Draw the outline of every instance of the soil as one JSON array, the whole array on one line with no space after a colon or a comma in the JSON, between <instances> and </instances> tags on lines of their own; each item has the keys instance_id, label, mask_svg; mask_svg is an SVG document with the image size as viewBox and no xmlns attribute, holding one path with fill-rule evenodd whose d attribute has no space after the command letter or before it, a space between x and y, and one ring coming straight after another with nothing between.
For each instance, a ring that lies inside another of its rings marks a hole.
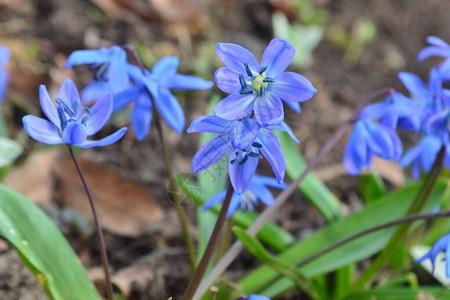
<instances>
[{"instance_id":1,"label":"soil","mask_svg":"<svg viewBox=\"0 0 450 300\"><path fill-rule=\"evenodd\" d=\"M200 1L178 1L114 1L24 0L18 4L10 0L0 1L0 42L9 45L17 55L27 56L37 44L36 63L25 60L14 60L12 91L15 95L38 108L38 85L61 81L64 76L73 75L70 71L61 71L66 56L76 49L95 48L138 41L150 49L153 60L164 55L176 55L180 57L182 73L190 73L195 70L200 75L212 80L214 68L220 65L213 53L215 42L231 42L245 46L259 56L272 37L271 15L276 11L292 6L288 0L258 1L254 0ZM309 162L334 131L351 113L352 109L373 91L386 86L405 91L397 77L398 71L411 71L426 79L427 73L434 60L416 63L417 52L424 47L427 35L436 35L450 42L450 28L448 24L450 4L444 0L350 1L316 0L313 4L328 11L330 18L328 23L350 30L361 16L369 19L377 26L376 40L365 48L355 66L344 65L343 52L324 39L313 54L314 60L312 67L301 72L312 81L319 92L311 101L302 104L303 113L299 115L286 111L286 120L301 141L300 149ZM120 279L129 278L129 273L144 274L130 285L130 299L144 300L173 298L178 299L189 278L189 267L173 205L166 194L167 183L156 130L152 130L149 136L142 142L136 142L131 133L122 142L100 149L87 151L87 156L110 166L141 185L155 198L165 211L164 221L135 238L125 237L106 231L106 241L112 266L113 271ZM12 249L4 249L0 254L0 299L46 299L43 289L22 265ZM278 222L298 238L304 238L327 223L300 193L295 193L273 221ZM198 147L199 135L178 134L164 126L172 163L177 173L191 173L190 162ZM343 203L346 209L354 210L362 205L355 191L357 179L339 172L327 179L327 185ZM95 237L90 235L85 243L80 244L80 233L72 232L67 237L94 279L100 263ZM178 95L185 109L187 124L204 112L212 92L191 92ZM247 253L243 253L225 275L232 280L236 280L259 264ZM318 168L325 174L341 163L345 141L341 141L336 149L323 160ZM14 125L11 129L15 135L21 131L21 118L27 111L13 104L8 109ZM80 85L90 79L81 69L77 69L74 76ZM205 68L195 68L193 64L200 63L204 54L209 60ZM195 207L189 207L187 211L191 224L195 223ZM392 53L400 57L395 65L387 62ZM265 164L261 173L270 174L270 168ZM299 294L294 292L289 299L298 299ZM27 149L31 151L33 143L29 141ZM206 47L206 54L199 51ZM114 131L114 125L107 130Z\"/></svg>"}]
</instances>

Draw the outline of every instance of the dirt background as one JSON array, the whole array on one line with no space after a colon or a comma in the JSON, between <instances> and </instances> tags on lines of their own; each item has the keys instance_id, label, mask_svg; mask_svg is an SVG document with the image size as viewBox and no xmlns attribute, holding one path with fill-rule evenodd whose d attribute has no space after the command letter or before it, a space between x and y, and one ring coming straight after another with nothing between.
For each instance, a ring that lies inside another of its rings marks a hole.
<instances>
[{"instance_id":1,"label":"dirt background","mask_svg":"<svg viewBox=\"0 0 450 300\"><path fill-rule=\"evenodd\" d=\"M280 11L292 22L298 22L297 4L288 0L256 1L170 0L95 0L91 1L47 0L0 0L0 43L11 48L13 58L9 67L12 78L8 100L4 105L12 135L24 143L28 160L22 159L21 173L7 177L7 184L19 190L44 208L65 233L93 279L98 281L101 276L100 259L88 212L78 199L85 197L77 189L78 179L66 172L70 166L63 148L47 153L33 151L43 148L24 136L20 120L25 113L39 114L38 85L43 84L54 90L67 75L73 77L80 87L90 79L84 69L62 70L67 55L77 49L107 47L116 44L133 43L146 50L147 61L151 63L165 55L180 56L180 72L198 75L213 81L213 72L221 63L215 58L214 45L218 42L231 42L245 46L259 57L273 36L272 15ZM313 53L314 64L306 69L290 69L300 72L311 80L319 92L312 100L302 104L303 112L299 116L287 110L286 120L301 141L300 150L310 161L336 128L367 95L380 88L388 86L404 91L397 77L398 71L412 71L425 78L433 60L418 64L415 56L426 44L426 36L436 35L450 42L450 3L444 0L350 1L312 0L316 8L327 12L329 18L323 26L326 35ZM189 277L189 268L173 206L166 193L167 186L156 133L154 129L142 143L136 142L131 132L121 142L103 149L85 151L83 155L93 189L110 190L108 195L97 194L106 234L106 241L116 285L132 299L164 299L181 295ZM47 299L42 289L6 243L0 243L0 299ZM343 142L319 166L317 173L343 202L343 209L349 211L362 207L355 190L357 179L345 174L341 165ZM301 194L296 193L275 220L298 238L304 238L326 222ZM344 62L345 52L333 43L333 28L339 27L352 34L361 18L366 18L375 25L377 31L374 41L365 46L359 59L352 65ZM176 133L164 127L176 173L190 173L190 161L198 148L199 136ZM204 112L211 95L220 91L216 87L211 91L176 94L185 109L187 124ZM259 263L243 252L226 276L236 280ZM401 184L403 177L394 165L376 161L375 165L390 187ZM128 126L128 120L122 116L102 132L104 136L123 124ZM195 207L187 209L191 223L195 223ZM128 179L126 191L116 187ZM119 222L127 217L136 221ZM262 173L271 174L266 165ZM293 293L291 299L297 299L299 294Z\"/></svg>"}]
</instances>

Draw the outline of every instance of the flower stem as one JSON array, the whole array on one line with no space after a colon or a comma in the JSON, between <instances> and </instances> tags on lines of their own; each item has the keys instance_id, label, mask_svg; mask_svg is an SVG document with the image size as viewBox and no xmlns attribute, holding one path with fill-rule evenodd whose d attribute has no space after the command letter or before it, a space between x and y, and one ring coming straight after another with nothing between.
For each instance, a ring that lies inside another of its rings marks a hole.
<instances>
[{"instance_id":1,"label":"flower stem","mask_svg":"<svg viewBox=\"0 0 450 300\"><path fill-rule=\"evenodd\" d=\"M226 217L234 190L231 183L228 183L228 185L226 193L225 198L220 211L215 225L212 233L207 245L205 251L193 276L189 284L183 297L183 300L191 300L199 285L206 271L208 265L210 261L220 238L223 227L226 221Z\"/></svg>"},{"instance_id":2,"label":"flower stem","mask_svg":"<svg viewBox=\"0 0 450 300\"><path fill-rule=\"evenodd\" d=\"M177 213L188 252L189 259L191 270L195 270L196 266L196 260L195 249L193 241L189 231L189 227L185 213L183 209L180 205L178 193L178 187L173 177L173 173L168 150L165 141L162 125L161 118L152 94L149 91L149 96L151 100L153 108L155 124L156 125L161 146L161 150L165 167L167 177L169 181L169 187L171 194ZM143 74L145 75L145 68L142 60L136 50L132 45L126 45L122 47L132 54L136 62L141 69Z\"/></svg>"},{"instance_id":3,"label":"flower stem","mask_svg":"<svg viewBox=\"0 0 450 300\"><path fill-rule=\"evenodd\" d=\"M382 251L375 259L370 266L361 276L353 286L352 290L359 290L370 284L373 278L379 270L383 267L385 263L397 248L410 227L411 223L406 223L396 229L396 231ZM442 147L439 152L432 167L419 191L413 201L408 211L407 215L411 215L421 211L427 202L441 171L445 154L445 147Z\"/></svg>"},{"instance_id":4,"label":"flower stem","mask_svg":"<svg viewBox=\"0 0 450 300\"><path fill-rule=\"evenodd\" d=\"M395 92L392 88L382 88L372 93L364 100L360 104L354 111L348 120L343 123L334 133L321 149L314 159L295 181L290 184L287 189L282 192L275 200L273 205L268 207L255 221L247 230L248 234L255 236L262 227L271 219L273 215L277 213L282 205L286 202L290 195L296 191L298 186L309 173L321 160L325 156L329 153L345 134L347 130L357 119L359 114L364 107L371 102L382 95ZM240 252L243 248L241 241L236 241L222 258L211 271L199 287L193 298L195 300L199 299L209 288L220 274L222 274Z\"/></svg>"},{"instance_id":5,"label":"flower stem","mask_svg":"<svg viewBox=\"0 0 450 300\"><path fill-rule=\"evenodd\" d=\"M72 158L81 180L88 198L93 215L98 240L99 244L102 263L105 275L106 287L107 294L109 300L114 300L113 287L110 278L110 273L108 263L108 261L104 239L97 212L93 198L86 180L80 166L75 154L71 145L67 145L70 154Z\"/></svg>"}]
</instances>

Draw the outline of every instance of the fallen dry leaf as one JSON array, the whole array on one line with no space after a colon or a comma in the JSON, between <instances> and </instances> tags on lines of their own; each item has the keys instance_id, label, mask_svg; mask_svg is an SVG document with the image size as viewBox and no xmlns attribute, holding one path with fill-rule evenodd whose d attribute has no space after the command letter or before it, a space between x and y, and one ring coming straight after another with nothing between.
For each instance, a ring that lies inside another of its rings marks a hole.
<instances>
[{"instance_id":1,"label":"fallen dry leaf","mask_svg":"<svg viewBox=\"0 0 450 300\"><path fill-rule=\"evenodd\" d=\"M52 186L51 169L58 156L58 149L54 149L52 150L40 151L32 154L25 163L25 164L13 169L4 180L5 185L17 191L33 202L42 204L51 202L52 196Z\"/></svg>"},{"instance_id":2,"label":"fallen dry leaf","mask_svg":"<svg viewBox=\"0 0 450 300\"><path fill-rule=\"evenodd\" d=\"M89 185L99 214L100 222L105 229L117 234L132 237L138 237L149 225L162 219L164 215L163 210L151 195L140 185L126 178L114 170L104 165L88 160L80 157L79 162ZM84 215L88 219L92 220L92 213L80 179L71 159L62 159L59 163L54 166L53 171L61 200L64 205L73 209Z\"/></svg>"}]
</instances>

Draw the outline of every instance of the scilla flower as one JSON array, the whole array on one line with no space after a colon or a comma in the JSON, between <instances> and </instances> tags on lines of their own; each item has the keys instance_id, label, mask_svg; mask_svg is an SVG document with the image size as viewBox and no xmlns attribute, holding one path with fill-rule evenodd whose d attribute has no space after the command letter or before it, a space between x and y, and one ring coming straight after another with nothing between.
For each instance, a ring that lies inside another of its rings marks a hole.
<instances>
[{"instance_id":1,"label":"scilla flower","mask_svg":"<svg viewBox=\"0 0 450 300\"><path fill-rule=\"evenodd\" d=\"M279 183L275 178L254 175L250 183L247 188L247 190L242 193L235 192L232 197L229 209L227 214L227 218L231 217L237 209L241 209L243 211L253 211L259 201L268 206L272 205L274 201L273 196L268 187L271 187L281 189L286 189L287 185L283 183ZM224 190L210 198L204 205L204 209L206 210L219 202L223 202L227 191Z\"/></svg>"},{"instance_id":2,"label":"scilla flower","mask_svg":"<svg viewBox=\"0 0 450 300\"><path fill-rule=\"evenodd\" d=\"M88 103L94 100L96 101L103 98L110 93L117 93L125 89L130 87L130 80L126 71L127 57L126 53L120 46L113 46L108 49L104 48L95 50L78 50L73 52L68 58L64 68L68 68L78 65L88 65L93 74L94 79L82 90L81 96L84 103Z\"/></svg>"},{"instance_id":3,"label":"scilla flower","mask_svg":"<svg viewBox=\"0 0 450 300\"><path fill-rule=\"evenodd\" d=\"M8 81L9 81L9 77L4 68L5 66L8 62L10 58L10 53L7 47L2 46L1 48L0 46L0 102L3 101L6 94Z\"/></svg>"},{"instance_id":4,"label":"scilla flower","mask_svg":"<svg viewBox=\"0 0 450 300\"><path fill-rule=\"evenodd\" d=\"M296 112L300 112L299 102L308 101L317 91L306 77L292 72L284 72L294 57L296 49L287 41L276 37L268 45L262 57L261 65L250 51L240 46L233 44L218 43L216 47L216 53L226 67L219 68L215 73L215 81L219 88L230 95L217 104L214 110L215 114L225 119L232 120L241 119L253 113L260 124L279 124L284 118L282 99Z\"/></svg>"},{"instance_id":5,"label":"scilla flower","mask_svg":"<svg viewBox=\"0 0 450 300\"><path fill-rule=\"evenodd\" d=\"M178 57L164 57L153 66L152 71L145 70L145 75L139 67L132 65L127 65L127 71L137 86L129 89L128 89L114 96L114 111L121 109L131 102L135 101L135 105L132 112L131 120L132 128L135 133L138 140L142 140L148 133L150 129L153 108L149 93L153 96L154 102L158 110L168 125L178 132L182 132L185 126L185 120L182 108L175 97L170 90L208 89L212 87L212 82L204 80L199 77L179 74L177 72L179 61Z\"/></svg>"},{"instance_id":6,"label":"scilla flower","mask_svg":"<svg viewBox=\"0 0 450 300\"><path fill-rule=\"evenodd\" d=\"M434 245L430 251L420 258L414 261L413 264L417 264L427 259L430 259L432 266L432 272L434 272L436 259L439 252L445 252L446 264L446 277L450 279L450 234L447 234L439 239Z\"/></svg>"},{"instance_id":7,"label":"scilla flower","mask_svg":"<svg viewBox=\"0 0 450 300\"><path fill-rule=\"evenodd\" d=\"M285 173L285 159L278 138L270 129L282 130L288 132L295 141L298 142L289 127L284 123L272 126L263 126L257 122L256 118L248 117L242 119L233 121L224 119L217 116L203 116L195 119L189 128L187 133L196 132L206 132L220 134L208 142L197 152L193 159L192 164L193 171L196 173L206 169L230 152L229 159L229 177L234 189L238 193L243 193L247 188L256 170L260 159L263 155L271 165L278 182L282 183Z\"/></svg>"},{"instance_id":8,"label":"scilla flower","mask_svg":"<svg viewBox=\"0 0 450 300\"><path fill-rule=\"evenodd\" d=\"M105 124L108 120L112 112L112 96L108 95L102 99L98 100L91 108L83 107L76 87L72 80L67 78L63 83L55 100L56 106L51 99L44 84L40 86L40 103L43 111L49 121L35 116L29 115L23 117L23 122L25 130L29 136L41 143L52 145L63 144L75 145L81 148L87 148L110 145L118 140L124 135L127 130L125 127L106 137L100 140L95 141L86 139L88 136L96 134Z\"/></svg>"},{"instance_id":9,"label":"scilla flower","mask_svg":"<svg viewBox=\"0 0 450 300\"><path fill-rule=\"evenodd\" d=\"M445 58L444 62L440 65L439 70L444 80L450 80L450 45L441 39L437 37L433 36L429 36L426 41L432 46L428 46L418 53L418 62L422 61L431 56L436 56Z\"/></svg>"}]
</instances>

